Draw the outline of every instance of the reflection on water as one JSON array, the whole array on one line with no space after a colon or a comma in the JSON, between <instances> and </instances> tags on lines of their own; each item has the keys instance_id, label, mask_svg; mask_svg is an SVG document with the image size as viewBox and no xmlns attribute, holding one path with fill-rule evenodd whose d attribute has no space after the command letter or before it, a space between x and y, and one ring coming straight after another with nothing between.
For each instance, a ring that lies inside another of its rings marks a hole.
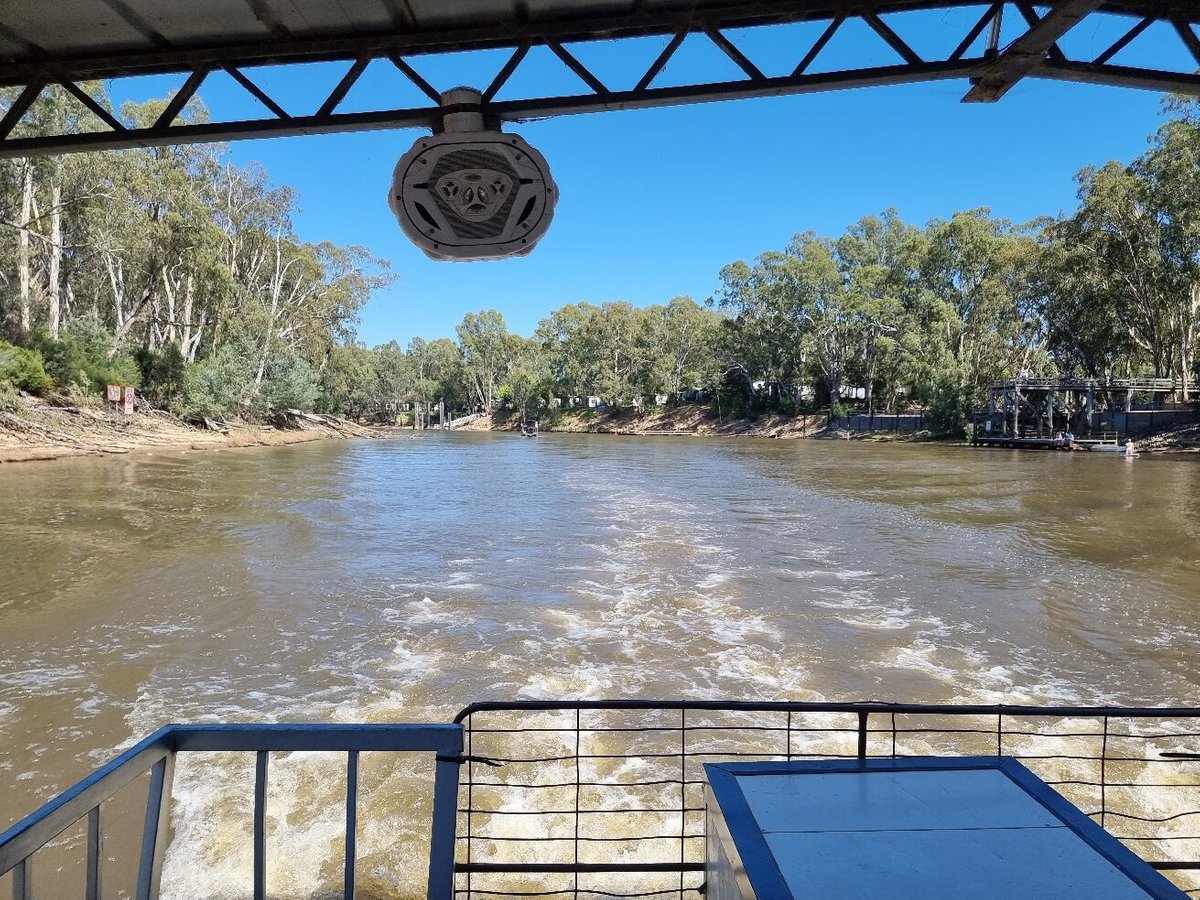
<instances>
[{"instance_id":1,"label":"reflection on water","mask_svg":"<svg viewBox=\"0 0 1200 900\"><path fill-rule=\"evenodd\" d=\"M5 467L0 480L0 771L1 829L129 742L168 721L345 721L444 720L472 700L550 697L649 697L1191 704L1200 684L1196 610L1200 599L1200 460L1103 457L891 445L544 435L536 441L491 434L428 434L383 442L329 443L246 451L158 454Z\"/></svg>"}]
</instances>

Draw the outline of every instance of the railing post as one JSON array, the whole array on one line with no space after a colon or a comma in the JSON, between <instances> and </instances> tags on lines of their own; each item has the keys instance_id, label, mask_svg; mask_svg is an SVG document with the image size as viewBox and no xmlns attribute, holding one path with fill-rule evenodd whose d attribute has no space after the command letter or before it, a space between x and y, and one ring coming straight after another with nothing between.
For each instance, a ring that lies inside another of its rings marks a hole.
<instances>
[{"instance_id":1,"label":"railing post","mask_svg":"<svg viewBox=\"0 0 1200 900\"><path fill-rule=\"evenodd\" d=\"M102 828L101 806L97 805L88 813L87 850L85 892L85 900L100 900L102 892L103 833Z\"/></svg>"},{"instance_id":2,"label":"railing post","mask_svg":"<svg viewBox=\"0 0 1200 900\"><path fill-rule=\"evenodd\" d=\"M574 767L575 781L574 786L573 861L577 868L579 863L579 852L581 816L580 812L582 791L581 755L581 708L576 707L574 737L575 746L574 753ZM579 894L579 880L576 876L573 880L574 888L572 896L574 900L578 900Z\"/></svg>"},{"instance_id":3,"label":"railing post","mask_svg":"<svg viewBox=\"0 0 1200 900\"><path fill-rule=\"evenodd\" d=\"M32 867L32 857L27 857L16 865L13 871L12 887L13 893L13 900L33 900Z\"/></svg>"},{"instance_id":4,"label":"railing post","mask_svg":"<svg viewBox=\"0 0 1200 900\"><path fill-rule=\"evenodd\" d=\"M138 900L157 900L161 882L162 865L169 834L171 794L176 753L172 750L167 756L155 763L151 770L136 896Z\"/></svg>"},{"instance_id":5,"label":"railing post","mask_svg":"<svg viewBox=\"0 0 1200 900\"><path fill-rule=\"evenodd\" d=\"M1102 828L1105 826L1106 812L1106 781L1107 747L1109 730L1108 726L1109 722L1108 716L1103 716L1103 733L1102 740L1100 789L1101 797L1100 824Z\"/></svg>"},{"instance_id":6,"label":"railing post","mask_svg":"<svg viewBox=\"0 0 1200 900\"><path fill-rule=\"evenodd\" d=\"M474 766L473 717L469 716L464 719L465 747L468 759L467 764L468 773L467 778L466 853L466 860L468 864L473 861L472 844L473 837L474 783ZM472 896L472 873L469 868L466 874L466 893L468 898Z\"/></svg>"},{"instance_id":7,"label":"railing post","mask_svg":"<svg viewBox=\"0 0 1200 900\"><path fill-rule=\"evenodd\" d=\"M463 749L461 728L458 733L456 750L444 749L436 755L428 885L428 900L448 900L454 896L454 863L460 769Z\"/></svg>"},{"instance_id":8,"label":"railing post","mask_svg":"<svg viewBox=\"0 0 1200 900\"><path fill-rule=\"evenodd\" d=\"M860 762L865 761L867 754L868 720L869 712L865 710L861 710L857 712L858 718L858 759Z\"/></svg>"},{"instance_id":9,"label":"railing post","mask_svg":"<svg viewBox=\"0 0 1200 900\"><path fill-rule=\"evenodd\" d=\"M257 751L256 758L253 833L253 900L266 900L265 815L269 755L267 751Z\"/></svg>"},{"instance_id":10,"label":"railing post","mask_svg":"<svg viewBox=\"0 0 1200 900\"><path fill-rule=\"evenodd\" d=\"M684 893L685 878L684 865L686 860L687 826L687 738L686 707L680 707L680 714L680 850L679 861L680 865L679 880L680 896Z\"/></svg>"},{"instance_id":11,"label":"railing post","mask_svg":"<svg viewBox=\"0 0 1200 900\"><path fill-rule=\"evenodd\" d=\"M344 900L352 900L355 896L355 888L357 813L358 774L359 762L359 751L351 749L348 753L347 766L347 787L345 849L344 892Z\"/></svg>"}]
</instances>

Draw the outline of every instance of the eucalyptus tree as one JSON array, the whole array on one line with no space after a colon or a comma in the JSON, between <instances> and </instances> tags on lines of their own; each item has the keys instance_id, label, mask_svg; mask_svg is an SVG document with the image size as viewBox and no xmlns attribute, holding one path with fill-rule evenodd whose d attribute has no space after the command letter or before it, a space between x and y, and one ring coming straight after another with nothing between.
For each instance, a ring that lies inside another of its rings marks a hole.
<instances>
[{"instance_id":1,"label":"eucalyptus tree","mask_svg":"<svg viewBox=\"0 0 1200 900\"><path fill-rule=\"evenodd\" d=\"M643 311L624 301L606 303L592 310L579 335L591 353L595 368L592 383L594 393L612 404L624 404L645 393L647 378L646 320Z\"/></svg>"},{"instance_id":2,"label":"eucalyptus tree","mask_svg":"<svg viewBox=\"0 0 1200 900\"><path fill-rule=\"evenodd\" d=\"M1133 162L1131 170L1140 183L1147 214L1157 222L1158 254L1163 269L1161 290L1162 314L1171 332L1170 373L1181 381L1183 399L1188 399L1197 363L1197 340L1200 327L1200 102L1193 98L1169 98L1164 106L1166 113L1174 115L1159 128L1152 141L1150 149Z\"/></svg>"},{"instance_id":3,"label":"eucalyptus tree","mask_svg":"<svg viewBox=\"0 0 1200 900\"><path fill-rule=\"evenodd\" d=\"M331 348L321 368L319 407L326 412L343 414L356 420L380 409L380 370L382 366L382 354L351 341Z\"/></svg>"},{"instance_id":4,"label":"eucalyptus tree","mask_svg":"<svg viewBox=\"0 0 1200 900\"><path fill-rule=\"evenodd\" d=\"M1080 224L1073 216L1042 222L1039 239L1040 251L1030 284L1047 329L1047 350L1060 371L1100 379L1115 376L1118 364L1129 359L1137 352L1129 331L1121 318L1120 310L1102 281L1094 277L1095 257L1081 234Z\"/></svg>"},{"instance_id":5,"label":"eucalyptus tree","mask_svg":"<svg viewBox=\"0 0 1200 900\"><path fill-rule=\"evenodd\" d=\"M495 309L466 314L456 329L456 333L473 394L485 412L492 411L502 374L506 368L509 332L501 314Z\"/></svg>"},{"instance_id":6,"label":"eucalyptus tree","mask_svg":"<svg viewBox=\"0 0 1200 900\"><path fill-rule=\"evenodd\" d=\"M53 156L37 159L20 158L0 162L0 285L11 281L13 302L7 304L0 289L0 318L10 318L13 334L27 337L34 325L44 327L49 337L57 340L63 322L73 306L75 274L86 259L85 244L78 233L86 205L104 200L102 180L88 158L76 156ZM49 131L87 131L99 120L59 85L48 85L14 128L14 135L33 136ZM84 82L78 88L111 113L111 107L100 82ZM13 89L0 89L0 105L14 100Z\"/></svg>"},{"instance_id":7,"label":"eucalyptus tree","mask_svg":"<svg viewBox=\"0 0 1200 900\"><path fill-rule=\"evenodd\" d=\"M464 410L470 405L471 383L461 348L448 338L439 338L427 343L424 348L424 362L426 375L437 385L437 397L447 410Z\"/></svg>"},{"instance_id":8,"label":"eucalyptus tree","mask_svg":"<svg viewBox=\"0 0 1200 900\"><path fill-rule=\"evenodd\" d=\"M541 345L537 340L510 334L506 353L507 363L500 387L500 395L515 409L519 410L523 422L529 417L536 417L539 409L548 401L547 395L550 385L545 358L541 351Z\"/></svg>"},{"instance_id":9,"label":"eucalyptus tree","mask_svg":"<svg viewBox=\"0 0 1200 900\"><path fill-rule=\"evenodd\" d=\"M374 361L373 379L367 393L371 398L371 404L375 413L390 424L394 424L402 404L411 397L414 377L414 367L408 355L396 341L392 340L372 350Z\"/></svg>"},{"instance_id":10,"label":"eucalyptus tree","mask_svg":"<svg viewBox=\"0 0 1200 900\"><path fill-rule=\"evenodd\" d=\"M861 373L867 407L873 412L875 407L875 387L881 372L886 372L889 385L888 404L893 402L903 368L901 335L911 323L909 315L920 289L920 258L923 248L920 230L903 222L894 209L888 209L879 216L865 216L835 241L836 261L845 281L848 314L855 324L861 347Z\"/></svg>"},{"instance_id":11,"label":"eucalyptus tree","mask_svg":"<svg viewBox=\"0 0 1200 900\"><path fill-rule=\"evenodd\" d=\"M113 331L109 356L115 356L140 328L141 343L152 349L168 340L178 340L178 311L174 308L179 290L191 276L194 285L197 261L218 238L198 184L197 162L204 152L195 146L151 148L146 150L106 154L96 163L103 170L110 199L96 209L88 224L88 238L99 263L100 277L108 303L100 308ZM153 100L140 104L126 103L121 109L122 120L135 127L147 126L157 120L167 105L167 100ZM187 110L188 119L201 122L207 114L196 101Z\"/></svg>"},{"instance_id":12,"label":"eucalyptus tree","mask_svg":"<svg viewBox=\"0 0 1200 900\"><path fill-rule=\"evenodd\" d=\"M761 289L764 276L761 266L752 267L740 260L723 267L720 272L721 287L713 300L727 317L716 335L713 349L719 372L718 384L723 388L737 385L746 399L753 397L755 383L769 381L780 383L792 381L798 384L802 372L805 348L801 331L786 327L795 324L787 320L782 320L771 311L766 292ZM798 360L799 366L780 365L781 349L784 358Z\"/></svg>"},{"instance_id":13,"label":"eucalyptus tree","mask_svg":"<svg viewBox=\"0 0 1200 900\"><path fill-rule=\"evenodd\" d=\"M597 349L589 345L589 339L595 332L585 332L585 327L597 310L592 304L582 302L562 306L540 321L534 334L546 367L546 374L554 391L567 397L585 396L591 393L599 365Z\"/></svg>"},{"instance_id":14,"label":"eucalyptus tree","mask_svg":"<svg viewBox=\"0 0 1200 900\"><path fill-rule=\"evenodd\" d=\"M938 343L946 362L938 367L944 371L952 367L963 385L970 386L979 397L988 383L1019 371L1045 368L1045 327L1037 312L1036 294L1029 285L1037 255L1036 241L1006 220L993 218L985 208L955 213L949 220L932 220L927 227L925 253L922 262L922 282L927 291L925 319L933 327L927 338Z\"/></svg>"},{"instance_id":15,"label":"eucalyptus tree","mask_svg":"<svg viewBox=\"0 0 1200 900\"><path fill-rule=\"evenodd\" d=\"M714 377L716 365L714 350L716 331L723 320L717 313L698 304L690 297L678 296L665 305L652 305L643 312L646 322L646 346L650 383L655 392L677 397L685 388L697 387Z\"/></svg>"}]
</instances>

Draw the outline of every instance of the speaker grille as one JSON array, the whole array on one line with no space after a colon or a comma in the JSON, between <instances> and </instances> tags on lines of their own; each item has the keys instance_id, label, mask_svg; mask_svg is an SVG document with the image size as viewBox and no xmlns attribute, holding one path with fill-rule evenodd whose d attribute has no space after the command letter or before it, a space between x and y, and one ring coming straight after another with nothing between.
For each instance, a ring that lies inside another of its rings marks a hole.
<instances>
[{"instance_id":1,"label":"speaker grille","mask_svg":"<svg viewBox=\"0 0 1200 900\"><path fill-rule=\"evenodd\" d=\"M499 237L506 227L516 194L515 188L519 181L518 175L502 154L485 148L459 150L446 154L435 165L427 186L431 191L440 210L450 227L458 237L475 239ZM481 221L466 218L436 188L445 177L459 173L485 172L491 170L509 178L509 187L501 202L491 214Z\"/></svg>"}]
</instances>

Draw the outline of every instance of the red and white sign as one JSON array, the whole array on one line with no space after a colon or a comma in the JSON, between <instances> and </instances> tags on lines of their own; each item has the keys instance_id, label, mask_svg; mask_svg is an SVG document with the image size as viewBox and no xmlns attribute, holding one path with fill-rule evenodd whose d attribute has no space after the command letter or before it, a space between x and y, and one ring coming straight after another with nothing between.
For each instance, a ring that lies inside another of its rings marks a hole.
<instances>
[{"instance_id":1,"label":"red and white sign","mask_svg":"<svg viewBox=\"0 0 1200 900\"><path fill-rule=\"evenodd\" d=\"M107 387L107 400L113 403L117 403L121 402L122 390L121 386L110 384Z\"/></svg>"},{"instance_id":2,"label":"red and white sign","mask_svg":"<svg viewBox=\"0 0 1200 900\"><path fill-rule=\"evenodd\" d=\"M124 410L125 414L132 414L134 411L135 388L131 386L124 387Z\"/></svg>"}]
</instances>

